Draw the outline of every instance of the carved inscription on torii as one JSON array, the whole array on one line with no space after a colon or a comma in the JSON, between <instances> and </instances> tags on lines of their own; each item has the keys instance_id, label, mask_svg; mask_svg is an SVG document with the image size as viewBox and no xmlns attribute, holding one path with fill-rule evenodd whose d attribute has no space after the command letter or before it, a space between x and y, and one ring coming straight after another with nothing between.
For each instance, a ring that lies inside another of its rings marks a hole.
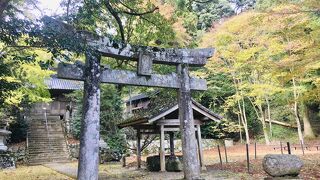
<instances>
[{"instance_id":1,"label":"carved inscription on torii","mask_svg":"<svg viewBox=\"0 0 320 180\"><path fill-rule=\"evenodd\" d=\"M78 171L78 179L98 179L98 163L99 141L100 99L100 83L107 83L143 86L173 88L178 89L179 98L179 111L180 127L182 134L182 144L183 154L184 174L186 179L198 179L200 175L200 164L197 155L197 146L195 136L192 106L191 103L191 89L196 90L206 90L206 84L205 80L192 77L189 76L188 66L204 66L208 58L212 56L213 52L213 48L201 49L168 49L144 46L134 46L127 44L117 42L105 37L100 37L90 34L78 34L76 30L68 25L50 18L46 20L45 26L60 36L74 36L77 38L81 38L81 42L85 43L90 46L90 50L85 51L86 61L85 65L78 63L73 65L69 64L59 64L58 71L58 77L67 79L84 80L84 90L83 117L81 125L80 146L80 153ZM138 62L137 72L120 70L105 69L101 69L100 64L101 56L105 56L120 59L134 60ZM177 72L172 74L162 75L152 73L152 65L156 63L161 64L173 65L177 67ZM160 160L163 165L165 160L164 151L160 151Z\"/></svg>"}]
</instances>

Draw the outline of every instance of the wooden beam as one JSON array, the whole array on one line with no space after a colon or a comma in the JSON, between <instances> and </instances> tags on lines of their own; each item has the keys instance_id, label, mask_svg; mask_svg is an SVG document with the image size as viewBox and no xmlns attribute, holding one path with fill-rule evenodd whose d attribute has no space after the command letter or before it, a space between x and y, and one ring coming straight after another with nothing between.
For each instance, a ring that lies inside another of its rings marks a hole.
<instances>
[{"instance_id":1,"label":"wooden beam","mask_svg":"<svg viewBox=\"0 0 320 180\"><path fill-rule=\"evenodd\" d=\"M180 126L180 120L178 119L162 119L157 121L157 125L167 125ZM203 123L199 120L194 120L194 124L196 125L201 124Z\"/></svg>"},{"instance_id":2,"label":"wooden beam","mask_svg":"<svg viewBox=\"0 0 320 180\"><path fill-rule=\"evenodd\" d=\"M199 154L200 166L202 170L205 170L206 168L204 164L203 150L202 143L201 132L200 125L197 125L197 137L199 138L197 138L199 150L198 148L199 152Z\"/></svg>"},{"instance_id":3,"label":"wooden beam","mask_svg":"<svg viewBox=\"0 0 320 180\"><path fill-rule=\"evenodd\" d=\"M103 69L101 76L101 82L104 83L118 84L131 85L141 86L171 88L179 89L180 85L178 75L174 73L165 75L154 74L148 77L146 76L138 76L136 72L131 71L119 70ZM79 63L73 64L69 64L59 63L58 68L58 77L64 79L78 80L81 81L83 80L83 65ZM190 81L191 89L196 90L207 90L206 80L192 77L191 76Z\"/></svg>"},{"instance_id":4,"label":"wooden beam","mask_svg":"<svg viewBox=\"0 0 320 180\"><path fill-rule=\"evenodd\" d=\"M160 133L161 131L160 136L160 171L164 172L165 170L166 172L165 165L165 153L164 140L165 136L164 131L164 127L162 124L160 127Z\"/></svg>"},{"instance_id":5,"label":"wooden beam","mask_svg":"<svg viewBox=\"0 0 320 180\"><path fill-rule=\"evenodd\" d=\"M175 65L180 64L188 64L191 66L204 66L208 58L212 56L214 52L214 48L196 49L181 49L167 48L169 49L147 46L137 46L118 42L108 37L101 37L93 33L85 31L79 31L72 26L63 22L47 16L45 16L42 20L44 24L44 28L43 29L50 32L50 34L44 37L52 41L56 39L61 41L65 39L66 42L64 48L70 50L74 49L74 45L84 44L83 47L86 45L99 52L104 56L120 59L124 59L138 61L140 52L142 52L149 55L154 63L163 64ZM68 43L72 39L74 43Z\"/></svg>"},{"instance_id":6,"label":"wooden beam","mask_svg":"<svg viewBox=\"0 0 320 180\"><path fill-rule=\"evenodd\" d=\"M178 109L178 105L175 105L175 106L164 112L154 117L147 121L150 123L154 123L152 122L159 120L157 119L163 118L164 120L165 116Z\"/></svg>"},{"instance_id":7,"label":"wooden beam","mask_svg":"<svg viewBox=\"0 0 320 180\"><path fill-rule=\"evenodd\" d=\"M168 132L175 132L180 131L180 128L169 127L168 129L168 127L163 129L165 130L163 131ZM196 131L197 130L195 126L194 130Z\"/></svg>"},{"instance_id":8,"label":"wooden beam","mask_svg":"<svg viewBox=\"0 0 320 180\"><path fill-rule=\"evenodd\" d=\"M174 132L170 132L169 134L170 138L170 156L173 157L175 156L174 143Z\"/></svg>"},{"instance_id":9,"label":"wooden beam","mask_svg":"<svg viewBox=\"0 0 320 180\"><path fill-rule=\"evenodd\" d=\"M219 121L217 118L206 112L201 109L194 104L192 104L192 108L198 112L202 114L207 117L216 122L220 122Z\"/></svg>"},{"instance_id":10,"label":"wooden beam","mask_svg":"<svg viewBox=\"0 0 320 180\"><path fill-rule=\"evenodd\" d=\"M137 168L140 169L141 167L141 136L140 129L137 129Z\"/></svg>"}]
</instances>

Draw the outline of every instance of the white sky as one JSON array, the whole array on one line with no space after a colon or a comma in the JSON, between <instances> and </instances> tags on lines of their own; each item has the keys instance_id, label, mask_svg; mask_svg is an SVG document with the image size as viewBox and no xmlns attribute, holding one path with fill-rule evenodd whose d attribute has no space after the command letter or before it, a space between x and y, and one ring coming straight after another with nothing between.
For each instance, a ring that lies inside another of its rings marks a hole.
<instances>
[{"instance_id":1,"label":"white sky","mask_svg":"<svg viewBox=\"0 0 320 180\"><path fill-rule=\"evenodd\" d=\"M38 0L40 4L38 4L38 6L42 11L43 15L50 15L48 16L58 14L62 12L62 10L60 6L60 4L61 0Z\"/></svg>"}]
</instances>

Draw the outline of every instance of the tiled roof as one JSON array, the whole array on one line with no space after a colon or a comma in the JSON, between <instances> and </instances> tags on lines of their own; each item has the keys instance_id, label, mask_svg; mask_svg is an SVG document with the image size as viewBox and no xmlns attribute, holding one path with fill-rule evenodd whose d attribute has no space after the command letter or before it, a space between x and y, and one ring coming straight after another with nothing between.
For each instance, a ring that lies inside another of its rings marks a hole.
<instances>
[{"instance_id":1,"label":"tiled roof","mask_svg":"<svg viewBox=\"0 0 320 180\"><path fill-rule=\"evenodd\" d=\"M62 79L58 79L58 78L54 76L47 79L45 79L45 83L48 87L48 89L52 89L69 90L78 90L83 88L83 82L79 81L69 80Z\"/></svg>"},{"instance_id":2,"label":"tiled roof","mask_svg":"<svg viewBox=\"0 0 320 180\"><path fill-rule=\"evenodd\" d=\"M150 98L150 95L155 95L159 93L159 91L155 91L147 94L143 93L142 93L138 95L134 96L133 96L130 98L124 101L127 103L131 101L134 101L147 98Z\"/></svg>"},{"instance_id":3,"label":"tiled roof","mask_svg":"<svg viewBox=\"0 0 320 180\"><path fill-rule=\"evenodd\" d=\"M122 122L118 124L118 127L123 128L123 127L127 127L133 125L137 125L148 122L150 123L150 120L162 114L164 114L168 111L169 111L176 106L178 105L176 104L171 105L173 106L169 106L161 111L151 115L152 116L138 117L133 117L129 118ZM209 109L205 107L193 99L192 100L192 104L194 105L203 111L209 114L209 115L213 116L214 119L211 120L220 121L223 117L213 112ZM205 114L202 115L206 116Z\"/></svg>"}]
</instances>

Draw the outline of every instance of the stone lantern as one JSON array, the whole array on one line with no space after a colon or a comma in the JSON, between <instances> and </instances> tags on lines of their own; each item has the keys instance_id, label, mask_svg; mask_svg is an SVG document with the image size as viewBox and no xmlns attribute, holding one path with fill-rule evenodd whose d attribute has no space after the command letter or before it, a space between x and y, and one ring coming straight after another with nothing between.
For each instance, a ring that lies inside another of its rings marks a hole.
<instances>
[{"instance_id":1,"label":"stone lantern","mask_svg":"<svg viewBox=\"0 0 320 180\"><path fill-rule=\"evenodd\" d=\"M8 148L7 147L5 144L6 139L7 135L8 137L11 133L12 132L4 129L0 129L0 151L7 151Z\"/></svg>"}]
</instances>

